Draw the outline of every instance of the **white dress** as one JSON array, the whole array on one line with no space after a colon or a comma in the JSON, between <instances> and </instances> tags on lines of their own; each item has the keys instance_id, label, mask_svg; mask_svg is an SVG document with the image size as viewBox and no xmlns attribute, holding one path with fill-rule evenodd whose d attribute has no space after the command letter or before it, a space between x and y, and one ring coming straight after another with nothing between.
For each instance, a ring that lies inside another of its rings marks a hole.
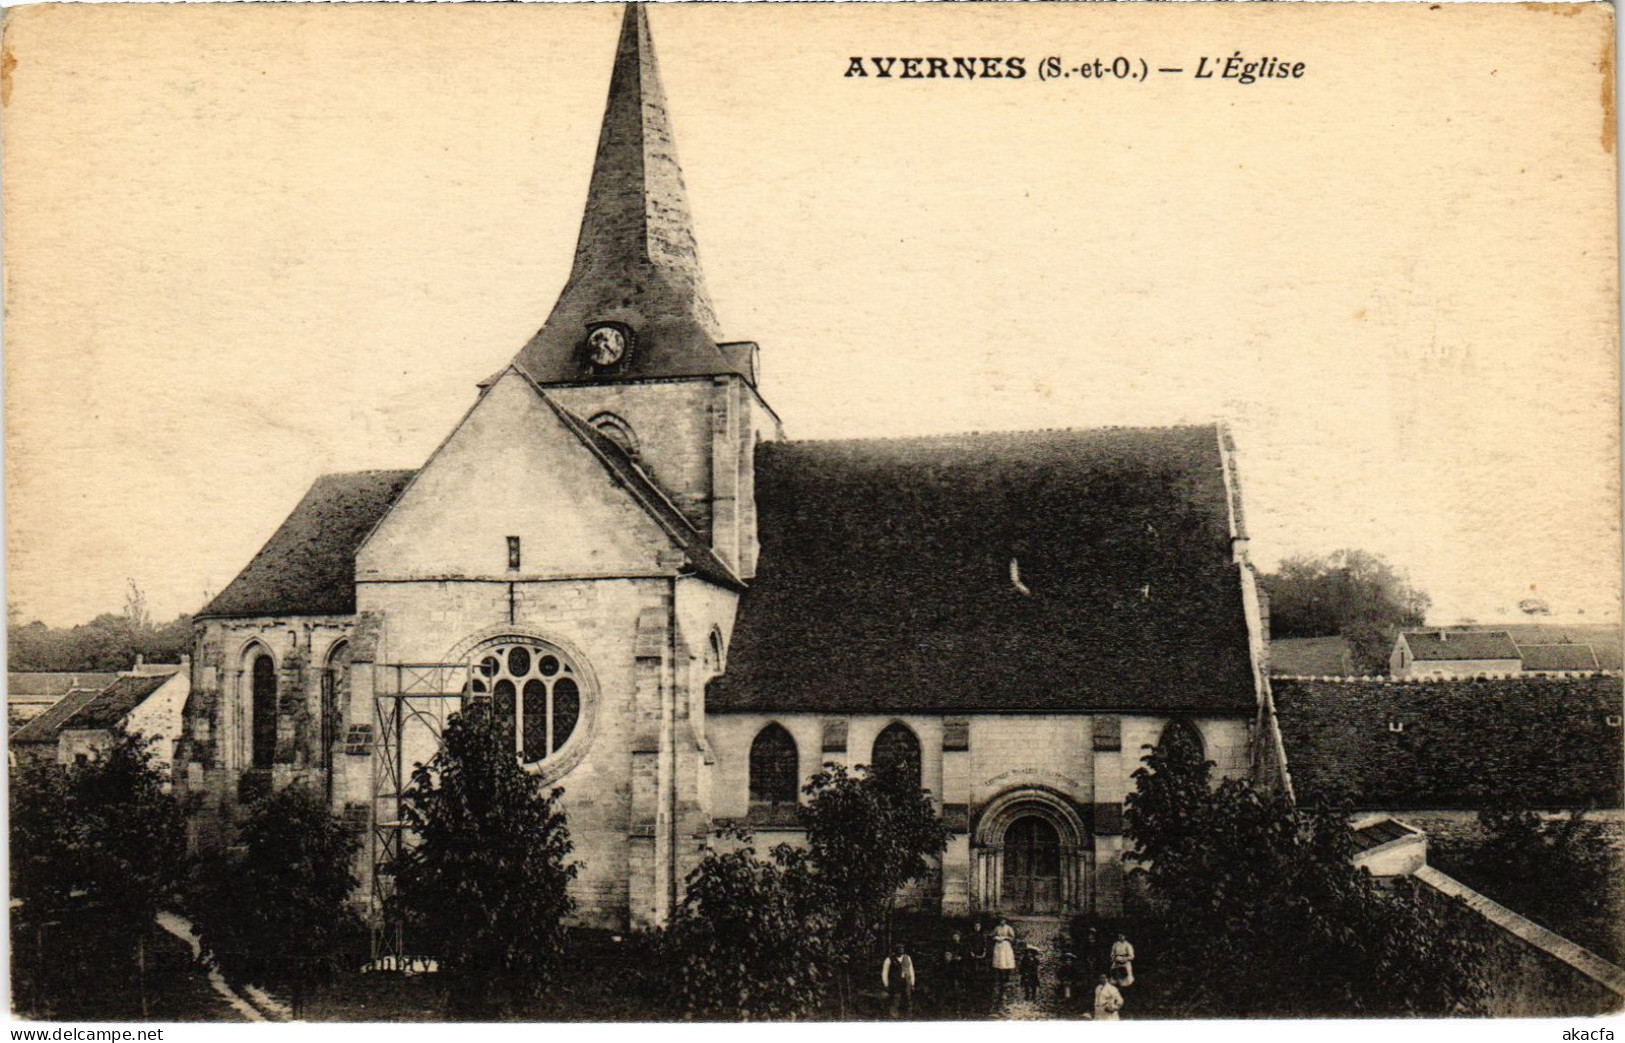
<instances>
[{"instance_id":1,"label":"white dress","mask_svg":"<svg viewBox=\"0 0 1625 1043\"><path fill-rule=\"evenodd\" d=\"M1094 995L1094 1021L1120 1021L1118 1011L1123 1007L1123 997L1116 987L1108 983L1096 987Z\"/></svg>"},{"instance_id":2,"label":"white dress","mask_svg":"<svg viewBox=\"0 0 1625 1043\"><path fill-rule=\"evenodd\" d=\"M1016 965L1012 943L1015 937L1014 929L1008 925L1001 925L993 931L992 967L997 971L1013 971Z\"/></svg>"}]
</instances>

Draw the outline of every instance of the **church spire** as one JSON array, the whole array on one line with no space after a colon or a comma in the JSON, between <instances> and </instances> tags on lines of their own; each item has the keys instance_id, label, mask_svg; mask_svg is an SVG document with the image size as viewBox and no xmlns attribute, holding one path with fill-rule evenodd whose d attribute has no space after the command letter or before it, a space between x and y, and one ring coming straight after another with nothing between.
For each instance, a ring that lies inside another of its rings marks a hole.
<instances>
[{"instance_id":1,"label":"church spire","mask_svg":"<svg viewBox=\"0 0 1625 1043\"><path fill-rule=\"evenodd\" d=\"M688 204L644 6L626 5L595 162L570 277L546 323L513 361L539 383L718 374L743 370L717 347L720 333L700 267Z\"/></svg>"}]
</instances>

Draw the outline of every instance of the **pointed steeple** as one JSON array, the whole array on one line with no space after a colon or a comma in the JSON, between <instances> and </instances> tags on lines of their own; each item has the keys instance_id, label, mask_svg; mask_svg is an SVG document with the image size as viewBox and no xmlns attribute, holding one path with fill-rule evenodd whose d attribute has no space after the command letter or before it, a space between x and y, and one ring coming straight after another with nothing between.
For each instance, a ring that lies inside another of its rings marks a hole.
<instances>
[{"instance_id":1,"label":"pointed steeple","mask_svg":"<svg viewBox=\"0 0 1625 1043\"><path fill-rule=\"evenodd\" d=\"M645 9L639 4L626 5L592 177L570 277L546 323L513 361L539 384L742 372L738 352L718 350L719 330L700 267L684 183L677 157ZM593 329L606 324L615 328L622 356L609 363L595 362L589 338Z\"/></svg>"}]
</instances>

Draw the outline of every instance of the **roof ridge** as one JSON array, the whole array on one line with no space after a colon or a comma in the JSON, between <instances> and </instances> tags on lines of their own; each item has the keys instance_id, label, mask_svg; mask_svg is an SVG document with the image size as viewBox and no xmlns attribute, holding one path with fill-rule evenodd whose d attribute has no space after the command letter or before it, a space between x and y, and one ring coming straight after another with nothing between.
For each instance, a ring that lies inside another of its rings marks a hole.
<instances>
[{"instance_id":1,"label":"roof ridge","mask_svg":"<svg viewBox=\"0 0 1625 1043\"><path fill-rule=\"evenodd\" d=\"M1095 427L1054 427L942 432L908 435L883 435L837 438L796 438L780 439L761 443L762 447L793 445L834 445L875 442L925 441L1038 434L1086 434L1112 432L1153 432L1200 431L1217 428L1217 423L1200 424L1148 425L1110 425Z\"/></svg>"},{"instance_id":2,"label":"roof ridge","mask_svg":"<svg viewBox=\"0 0 1625 1043\"><path fill-rule=\"evenodd\" d=\"M317 480L324 478L354 476L415 473L420 468L369 468L350 471L338 471L322 472L317 475Z\"/></svg>"}]
</instances>

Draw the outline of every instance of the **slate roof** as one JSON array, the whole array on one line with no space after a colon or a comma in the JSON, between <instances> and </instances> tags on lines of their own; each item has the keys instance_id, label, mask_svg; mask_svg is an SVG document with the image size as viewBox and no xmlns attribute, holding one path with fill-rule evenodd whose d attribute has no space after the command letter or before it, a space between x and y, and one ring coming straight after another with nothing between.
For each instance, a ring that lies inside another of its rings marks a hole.
<instances>
[{"instance_id":1,"label":"slate roof","mask_svg":"<svg viewBox=\"0 0 1625 1043\"><path fill-rule=\"evenodd\" d=\"M1404 637L1415 660L1430 661L1520 659L1518 647L1506 631L1407 631Z\"/></svg>"},{"instance_id":2,"label":"slate roof","mask_svg":"<svg viewBox=\"0 0 1625 1043\"><path fill-rule=\"evenodd\" d=\"M1357 853L1363 853L1392 842L1419 835L1416 830L1409 828L1393 819L1385 818L1353 831L1353 838Z\"/></svg>"},{"instance_id":3,"label":"slate roof","mask_svg":"<svg viewBox=\"0 0 1625 1043\"><path fill-rule=\"evenodd\" d=\"M915 439L764 443L757 448L755 483L761 553L756 577L742 596L726 673L708 688L708 710L789 712L1252 711L1256 702L1239 581L1229 542L1228 508L1217 429L1205 427L979 434ZM1026 596L1011 583L1010 559L1017 559Z\"/></svg>"},{"instance_id":4,"label":"slate roof","mask_svg":"<svg viewBox=\"0 0 1625 1043\"><path fill-rule=\"evenodd\" d=\"M1625 688L1616 676L1561 678L1517 675L1494 679L1364 680L1325 681L1277 678L1272 689L1296 797L1305 804L1330 803L1374 810L1473 809L1514 803L1547 808L1590 806L1616 808L1625 805L1621 717Z\"/></svg>"},{"instance_id":5,"label":"slate roof","mask_svg":"<svg viewBox=\"0 0 1625 1043\"><path fill-rule=\"evenodd\" d=\"M736 373L755 380L748 350L719 347L720 331L699 262L691 216L644 4L626 5L593 169L570 277L546 323L514 358L514 364L540 383L623 380ZM617 364L602 370L590 363L586 348L588 325L608 321L630 326L636 336L626 356Z\"/></svg>"},{"instance_id":6,"label":"slate roof","mask_svg":"<svg viewBox=\"0 0 1625 1043\"><path fill-rule=\"evenodd\" d=\"M173 674L152 676L121 676L76 712L62 725L60 730L95 729L112 728L156 691L171 680Z\"/></svg>"},{"instance_id":7,"label":"slate roof","mask_svg":"<svg viewBox=\"0 0 1625 1043\"><path fill-rule=\"evenodd\" d=\"M1587 671L1599 669L1597 659L1590 644L1518 644L1525 671Z\"/></svg>"},{"instance_id":8,"label":"slate roof","mask_svg":"<svg viewBox=\"0 0 1625 1043\"><path fill-rule=\"evenodd\" d=\"M276 615L346 615L355 612L354 559L359 545L395 500L415 471L392 470L323 475L319 477L298 505L244 570L194 618Z\"/></svg>"},{"instance_id":9,"label":"slate roof","mask_svg":"<svg viewBox=\"0 0 1625 1043\"><path fill-rule=\"evenodd\" d=\"M99 691L76 689L65 696L42 713L23 724L8 738L12 745L26 744L55 743L60 732L67 721L97 698Z\"/></svg>"}]
</instances>

